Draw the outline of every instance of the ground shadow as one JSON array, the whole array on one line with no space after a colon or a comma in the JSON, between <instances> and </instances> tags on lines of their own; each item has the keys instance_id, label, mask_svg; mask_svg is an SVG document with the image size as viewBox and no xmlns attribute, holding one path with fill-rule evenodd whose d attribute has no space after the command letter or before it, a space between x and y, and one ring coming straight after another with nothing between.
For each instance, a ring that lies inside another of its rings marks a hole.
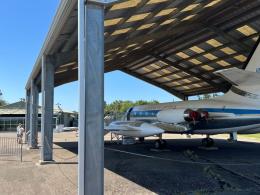
<instances>
[{"instance_id":1,"label":"ground shadow","mask_svg":"<svg viewBox=\"0 0 260 195\"><path fill-rule=\"evenodd\" d=\"M153 147L153 141L146 141L145 143L132 145L119 145L115 143L105 142L105 168L149 190L158 194L166 194L198 192L206 193L221 192L238 192L251 193L260 191L260 143L255 143L245 142L229 143L225 140L216 140L217 150L204 150L199 148L201 139L175 139L173 140L168 140L168 150L160 151L151 150ZM77 142L60 142L56 144L76 154L78 150Z\"/></svg>"}]
</instances>

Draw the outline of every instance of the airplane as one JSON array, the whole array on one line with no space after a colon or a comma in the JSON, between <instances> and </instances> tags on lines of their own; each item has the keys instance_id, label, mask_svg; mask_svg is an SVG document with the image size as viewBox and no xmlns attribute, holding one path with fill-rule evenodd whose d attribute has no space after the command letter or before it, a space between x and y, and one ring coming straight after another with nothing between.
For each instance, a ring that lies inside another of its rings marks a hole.
<instances>
[{"instance_id":1,"label":"airplane","mask_svg":"<svg viewBox=\"0 0 260 195\"><path fill-rule=\"evenodd\" d=\"M226 69L215 72L218 75L233 85L226 94L211 99L203 100L193 100L169 103L164 103L153 105L146 105L131 107L126 113L125 121L116 121L105 127L106 130L118 135L142 138L155 135L159 135L159 139L155 143L155 148L161 148L165 146L166 142L162 138L162 133L168 133L194 135L196 134L208 136L202 140L202 145L206 147L210 147L214 145L214 140L209 136L219 134L230 134L230 137L236 140L237 134L251 134L260 133L260 74L257 62L257 55L260 51L260 47L259 45L245 70L234 68Z\"/></svg>"},{"instance_id":2,"label":"airplane","mask_svg":"<svg viewBox=\"0 0 260 195\"><path fill-rule=\"evenodd\" d=\"M62 131L78 131L78 127L64 127L63 126Z\"/></svg>"}]
</instances>

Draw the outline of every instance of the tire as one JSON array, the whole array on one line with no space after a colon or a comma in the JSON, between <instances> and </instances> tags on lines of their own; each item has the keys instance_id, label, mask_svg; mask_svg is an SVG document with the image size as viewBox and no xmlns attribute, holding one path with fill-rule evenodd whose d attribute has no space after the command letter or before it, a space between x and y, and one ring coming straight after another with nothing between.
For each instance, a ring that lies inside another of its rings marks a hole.
<instances>
[{"instance_id":1,"label":"tire","mask_svg":"<svg viewBox=\"0 0 260 195\"><path fill-rule=\"evenodd\" d=\"M157 149L161 149L161 142L159 140L154 142L156 143L154 145L156 150Z\"/></svg>"},{"instance_id":2,"label":"tire","mask_svg":"<svg viewBox=\"0 0 260 195\"><path fill-rule=\"evenodd\" d=\"M144 137L140 137L139 140L140 143L142 143L146 140L145 139Z\"/></svg>"}]
</instances>

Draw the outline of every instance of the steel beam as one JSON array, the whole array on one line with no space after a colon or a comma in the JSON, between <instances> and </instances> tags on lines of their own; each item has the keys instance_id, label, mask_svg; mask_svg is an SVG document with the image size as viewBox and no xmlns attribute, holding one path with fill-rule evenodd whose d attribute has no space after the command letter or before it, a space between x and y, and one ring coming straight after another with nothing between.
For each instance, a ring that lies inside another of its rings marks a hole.
<instances>
[{"instance_id":1,"label":"steel beam","mask_svg":"<svg viewBox=\"0 0 260 195\"><path fill-rule=\"evenodd\" d=\"M76 62L78 59L78 55L77 57L78 51L74 50L73 51L65 52L58 53L54 55L56 61L55 64L55 68L57 68L61 66L69 63Z\"/></svg>"},{"instance_id":2,"label":"steel beam","mask_svg":"<svg viewBox=\"0 0 260 195\"><path fill-rule=\"evenodd\" d=\"M25 142L28 143L28 133L30 129L30 109L31 99L30 90L26 90L26 109L25 124Z\"/></svg>"},{"instance_id":3,"label":"steel beam","mask_svg":"<svg viewBox=\"0 0 260 195\"><path fill-rule=\"evenodd\" d=\"M221 86L213 81L209 79L207 79L200 73L196 73L191 70L194 67L186 68L185 68L178 64L174 64L176 63L172 61L165 57L161 57L160 55L152 54L153 57L156 58L161 61L167 64L171 65L176 68L183 71L184 72L195 77L196 77L201 80L208 84L217 89L221 92L225 92L231 87L227 84L228 85L224 85L222 84Z\"/></svg>"},{"instance_id":4,"label":"steel beam","mask_svg":"<svg viewBox=\"0 0 260 195\"><path fill-rule=\"evenodd\" d=\"M30 107L30 135L29 144L29 148L34 149L38 147L37 143L38 133L38 111L39 95L39 91L37 86L35 82L35 80L31 80L31 89L30 93L31 97L30 98L31 102Z\"/></svg>"},{"instance_id":5,"label":"steel beam","mask_svg":"<svg viewBox=\"0 0 260 195\"><path fill-rule=\"evenodd\" d=\"M85 3L85 0L78 0L78 11L79 9L78 18L78 23L79 33L78 40L79 77L80 95L79 130L79 166L78 171L79 175L78 190L79 195L91 194L100 195L104 193L104 126L103 122L104 84L104 9L103 5L89 2Z\"/></svg>"},{"instance_id":6,"label":"steel beam","mask_svg":"<svg viewBox=\"0 0 260 195\"><path fill-rule=\"evenodd\" d=\"M41 74L42 74L41 78L42 82L42 105L41 126L41 161L43 162L48 161L52 161L53 159L53 117L54 95L54 60L49 56L43 56L42 59L42 69Z\"/></svg>"},{"instance_id":7,"label":"steel beam","mask_svg":"<svg viewBox=\"0 0 260 195\"><path fill-rule=\"evenodd\" d=\"M168 92L177 97L180 99L184 100L185 99L185 95L181 93L181 92L174 89L170 87L168 87L165 85L161 85L161 84L150 79L146 77L143 77L135 72L133 72L127 69L126 69L121 70L125 73L135 77L146 82L158 87L166 91L167 92Z\"/></svg>"}]
</instances>

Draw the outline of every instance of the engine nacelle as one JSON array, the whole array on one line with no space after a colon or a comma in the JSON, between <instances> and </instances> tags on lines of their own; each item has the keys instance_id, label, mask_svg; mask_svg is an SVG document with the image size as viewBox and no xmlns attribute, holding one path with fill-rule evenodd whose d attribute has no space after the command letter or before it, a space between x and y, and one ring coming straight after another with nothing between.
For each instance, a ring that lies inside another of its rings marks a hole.
<instances>
[{"instance_id":1,"label":"engine nacelle","mask_svg":"<svg viewBox=\"0 0 260 195\"><path fill-rule=\"evenodd\" d=\"M184 114L186 110L187 109L170 109L166 110L163 110L159 112L158 111L157 118L160 122L169 123L177 124L180 123L185 122L184 115Z\"/></svg>"},{"instance_id":2,"label":"engine nacelle","mask_svg":"<svg viewBox=\"0 0 260 195\"><path fill-rule=\"evenodd\" d=\"M157 118L160 122L176 124L186 122L198 121L207 120L209 117L209 113L205 111L198 110L196 111L189 109L170 109L166 110L163 110L159 112L158 111Z\"/></svg>"},{"instance_id":3,"label":"engine nacelle","mask_svg":"<svg viewBox=\"0 0 260 195\"><path fill-rule=\"evenodd\" d=\"M201 118L201 114L199 112L189 109L187 109L186 111L185 109L184 116L185 121L191 122L192 121L199 121Z\"/></svg>"}]
</instances>

